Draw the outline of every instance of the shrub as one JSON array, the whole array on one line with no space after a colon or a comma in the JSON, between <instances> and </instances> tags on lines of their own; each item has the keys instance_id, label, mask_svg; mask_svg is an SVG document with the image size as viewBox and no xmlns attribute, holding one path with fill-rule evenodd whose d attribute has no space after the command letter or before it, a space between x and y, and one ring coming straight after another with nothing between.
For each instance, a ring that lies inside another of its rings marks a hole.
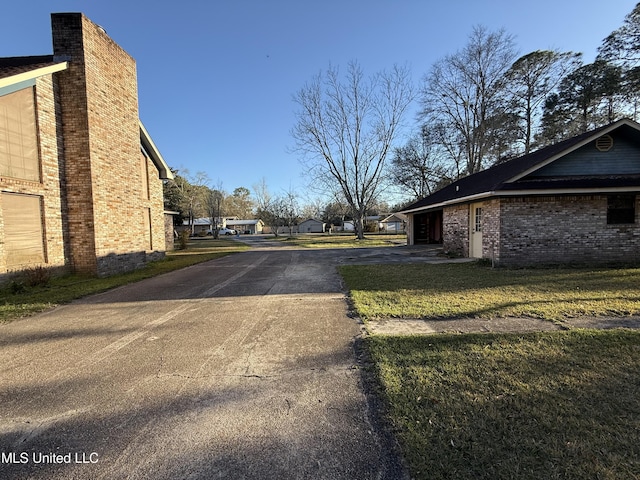
<instances>
[{"instance_id":1,"label":"shrub","mask_svg":"<svg viewBox=\"0 0 640 480\"><path fill-rule=\"evenodd\" d=\"M48 284L51 278L51 273L49 269L45 267L41 266L29 268L22 272L22 276L26 285L31 287L38 286L43 286Z\"/></svg>"}]
</instances>

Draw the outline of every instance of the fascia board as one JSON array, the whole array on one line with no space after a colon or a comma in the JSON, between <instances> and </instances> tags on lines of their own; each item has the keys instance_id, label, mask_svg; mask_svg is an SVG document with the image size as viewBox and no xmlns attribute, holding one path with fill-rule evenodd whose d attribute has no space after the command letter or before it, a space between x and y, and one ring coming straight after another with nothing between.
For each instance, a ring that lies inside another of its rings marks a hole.
<instances>
[{"instance_id":1,"label":"fascia board","mask_svg":"<svg viewBox=\"0 0 640 480\"><path fill-rule=\"evenodd\" d=\"M634 192L640 191L640 185L636 186L611 187L603 188L584 188L562 189L534 189L524 190L500 191L497 196L503 197L510 196L548 195L561 195L584 194L596 194Z\"/></svg>"},{"instance_id":2,"label":"fascia board","mask_svg":"<svg viewBox=\"0 0 640 480\"><path fill-rule=\"evenodd\" d=\"M29 81L45 75L52 74L64 70L68 68L68 62L64 61L53 65L32 70L4 78L0 79L0 88L7 87L17 83Z\"/></svg>"},{"instance_id":3,"label":"fascia board","mask_svg":"<svg viewBox=\"0 0 640 480\"><path fill-rule=\"evenodd\" d=\"M426 210L431 210L440 208L460 203L464 203L471 202L478 200L495 196L495 192L491 191L492 192L485 192L464 197L454 199L409 210L403 210L397 213L408 214Z\"/></svg>"},{"instance_id":4,"label":"fascia board","mask_svg":"<svg viewBox=\"0 0 640 480\"><path fill-rule=\"evenodd\" d=\"M149 155L154 163L158 167L159 173L161 179L172 179L174 178L170 168L163 158L141 121L139 121L141 137L141 143Z\"/></svg>"},{"instance_id":5,"label":"fascia board","mask_svg":"<svg viewBox=\"0 0 640 480\"><path fill-rule=\"evenodd\" d=\"M537 189L496 191L492 191L451 200L409 210L400 211L399 213L407 214L436 209L457 204L473 202L487 198L498 197L545 195L561 195L584 194L621 193L630 192L636 192L640 191L640 185L636 186L613 187L603 188L584 188L562 189Z\"/></svg>"}]
</instances>

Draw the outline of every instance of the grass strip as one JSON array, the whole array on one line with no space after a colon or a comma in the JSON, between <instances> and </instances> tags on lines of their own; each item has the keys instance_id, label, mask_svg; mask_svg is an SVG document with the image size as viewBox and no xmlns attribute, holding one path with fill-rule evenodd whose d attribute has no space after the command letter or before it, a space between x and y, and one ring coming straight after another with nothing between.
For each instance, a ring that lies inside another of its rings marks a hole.
<instances>
[{"instance_id":1,"label":"grass strip","mask_svg":"<svg viewBox=\"0 0 640 480\"><path fill-rule=\"evenodd\" d=\"M640 478L640 404L637 398L640 386L640 332L624 330L595 331L579 330L518 335L508 334L447 335L423 337L400 337L370 336L365 341L393 425L414 479L529 479L552 478L575 479L594 478L603 479Z\"/></svg>"},{"instance_id":2,"label":"grass strip","mask_svg":"<svg viewBox=\"0 0 640 480\"><path fill-rule=\"evenodd\" d=\"M533 269L495 269L476 263L455 264L361 265L339 267L340 271L349 289L355 307L363 320L389 317L430 319L468 317L489 318L511 316L525 316L553 320L581 316L623 316L640 314L640 268L578 269L565 268Z\"/></svg>"}]
</instances>

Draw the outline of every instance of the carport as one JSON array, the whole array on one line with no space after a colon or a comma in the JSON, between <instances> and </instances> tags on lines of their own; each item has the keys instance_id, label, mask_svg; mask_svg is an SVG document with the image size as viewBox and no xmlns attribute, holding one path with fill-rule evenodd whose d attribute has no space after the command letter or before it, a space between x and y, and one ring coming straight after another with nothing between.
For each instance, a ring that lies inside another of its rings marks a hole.
<instances>
[{"instance_id":1,"label":"carport","mask_svg":"<svg viewBox=\"0 0 640 480\"><path fill-rule=\"evenodd\" d=\"M443 209L421 213L413 214L413 236L415 244L442 244L443 232Z\"/></svg>"}]
</instances>

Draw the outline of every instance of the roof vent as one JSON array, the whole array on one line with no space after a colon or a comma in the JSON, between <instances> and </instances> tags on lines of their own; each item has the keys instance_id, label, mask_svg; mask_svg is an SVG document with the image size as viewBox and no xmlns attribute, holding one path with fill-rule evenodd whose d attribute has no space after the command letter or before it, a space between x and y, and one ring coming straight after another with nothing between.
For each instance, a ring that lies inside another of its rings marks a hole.
<instances>
[{"instance_id":1,"label":"roof vent","mask_svg":"<svg viewBox=\"0 0 640 480\"><path fill-rule=\"evenodd\" d=\"M606 134L597 139L595 143L596 147L599 151L604 152L609 151L613 146L613 139L610 135Z\"/></svg>"}]
</instances>

